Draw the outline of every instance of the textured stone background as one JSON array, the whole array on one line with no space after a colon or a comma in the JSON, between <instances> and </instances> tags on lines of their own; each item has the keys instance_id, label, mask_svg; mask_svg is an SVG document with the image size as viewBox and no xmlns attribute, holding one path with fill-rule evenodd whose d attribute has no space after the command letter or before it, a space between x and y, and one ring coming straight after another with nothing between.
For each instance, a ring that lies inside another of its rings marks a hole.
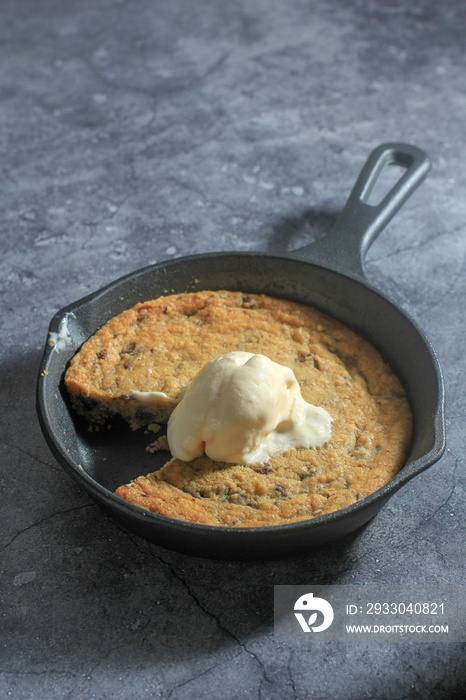
<instances>
[{"instance_id":1,"label":"textured stone background","mask_svg":"<svg viewBox=\"0 0 466 700\"><path fill-rule=\"evenodd\" d=\"M463 1L258 0L254 2L125 0L3 0L0 6L0 138L1 202L0 228L1 380L1 549L0 696L18 698L342 698L456 698L466 680L463 646L443 644L342 645L302 651L273 640L273 584L437 582L464 583L465 291L466 170L466 15ZM56 464L40 432L35 413L35 382L50 319L59 308L148 263L211 250L252 250L284 253L328 232L371 148L386 140L403 140L423 147L433 159L432 173L368 253L368 278L418 320L438 352L446 379L448 447L442 460L404 487L362 532L303 557L273 562L214 562L176 554L122 532Z\"/></svg>"}]
</instances>

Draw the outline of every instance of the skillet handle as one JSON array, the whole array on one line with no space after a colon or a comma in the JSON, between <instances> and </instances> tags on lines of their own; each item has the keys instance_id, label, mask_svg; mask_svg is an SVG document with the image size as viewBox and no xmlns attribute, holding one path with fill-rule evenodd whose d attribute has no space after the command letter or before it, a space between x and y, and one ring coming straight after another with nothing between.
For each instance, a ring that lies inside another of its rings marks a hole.
<instances>
[{"instance_id":1,"label":"skillet handle","mask_svg":"<svg viewBox=\"0 0 466 700\"><path fill-rule=\"evenodd\" d=\"M430 158L420 149L411 145L400 143L387 143L379 146L371 152L332 231L324 238L294 252L293 256L360 278L365 279L364 268L364 259L367 251L372 243L412 193L425 178L431 167ZM383 169L391 164L403 167L405 171L377 206L368 203L370 195Z\"/></svg>"}]
</instances>

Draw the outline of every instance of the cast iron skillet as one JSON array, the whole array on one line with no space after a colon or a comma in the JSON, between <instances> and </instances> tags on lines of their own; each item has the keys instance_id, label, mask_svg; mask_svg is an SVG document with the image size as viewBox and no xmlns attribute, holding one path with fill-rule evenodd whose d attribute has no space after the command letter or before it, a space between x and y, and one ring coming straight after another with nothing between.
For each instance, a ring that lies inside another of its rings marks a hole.
<instances>
[{"instance_id":1,"label":"cast iron skillet","mask_svg":"<svg viewBox=\"0 0 466 700\"><path fill-rule=\"evenodd\" d=\"M50 330L71 341L59 352L47 344L40 369L37 396L38 415L46 439L56 459L115 520L131 531L162 546L193 555L227 559L268 558L302 553L353 531L369 521L401 486L439 459L444 451L444 392L441 371L435 354L423 332L402 311L368 283L364 275L363 260L369 246L408 197L425 177L431 166L428 157L417 148L399 143L380 145L370 154L334 230L324 238L285 257L254 253L217 253L189 256L153 265L130 274L58 312L51 322ZM166 461L168 454L149 455L144 448L151 440L143 431L131 432L123 427L91 434L70 409L63 386L63 374L67 363L84 341L109 319L135 304L161 295L204 289L226 289L270 294L315 306L353 328L376 346L403 382L414 414L414 437L406 464L392 481L367 498L342 510L307 521L277 526L250 528L226 528L188 523L145 511L124 501L112 493L116 487L139 475L153 471ZM378 206L368 204L368 199L382 169L389 164L402 166L403 174Z\"/></svg>"}]
</instances>

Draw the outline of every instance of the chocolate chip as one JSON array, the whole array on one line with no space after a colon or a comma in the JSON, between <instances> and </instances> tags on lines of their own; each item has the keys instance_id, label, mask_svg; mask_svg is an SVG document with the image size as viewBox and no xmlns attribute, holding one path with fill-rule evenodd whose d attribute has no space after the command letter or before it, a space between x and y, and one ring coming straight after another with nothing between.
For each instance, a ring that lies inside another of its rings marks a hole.
<instances>
[{"instance_id":1,"label":"chocolate chip","mask_svg":"<svg viewBox=\"0 0 466 700\"><path fill-rule=\"evenodd\" d=\"M307 472L304 472L299 475L300 480L302 481L308 478L315 476L315 471L311 471Z\"/></svg>"},{"instance_id":2,"label":"chocolate chip","mask_svg":"<svg viewBox=\"0 0 466 700\"><path fill-rule=\"evenodd\" d=\"M319 358L316 357L309 353L308 354L298 353L297 357L297 361L301 363L308 361L311 361L313 366L317 369L321 370L322 368L319 361Z\"/></svg>"},{"instance_id":3,"label":"chocolate chip","mask_svg":"<svg viewBox=\"0 0 466 700\"><path fill-rule=\"evenodd\" d=\"M133 353L136 348L136 343L132 342L128 344L122 349L122 350L120 354L129 354Z\"/></svg>"},{"instance_id":4,"label":"chocolate chip","mask_svg":"<svg viewBox=\"0 0 466 700\"><path fill-rule=\"evenodd\" d=\"M280 485L276 485L275 489L280 495L284 497L289 498L289 494L288 493L284 487Z\"/></svg>"},{"instance_id":5,"label":"chocolate chip","mask_svg":"<svg viewBox=\"0 0 466 700\"><path fill-rule=\"evenodd\" d=\"M97 358L100 360L102 360L106 358L107 354L107 350L105 349L100 349L96 354Z\"/></svg>"},{"instance_id":6,"label":"chocolate chip","mask_svg":"<svg viewBox=\"0 0 466 700\"><path fill-rule=\"evenodd\" d=\"M260 466L255 469L255 472L261 474L269 474L273 472L274 471L270 464L266 463L263 464L265 465Z\"/></svg>"},{"instance_id":7,"label":"chocolate chip","mask_svg":"<svg viewBox=\"0 0 466 700\"><path fill-rule=\"evenodd\" d=\"M242 307L247 308L256 308L256 304L254 300L249 296L243 296L242 299Z\"/></svg>"}]
</instances>

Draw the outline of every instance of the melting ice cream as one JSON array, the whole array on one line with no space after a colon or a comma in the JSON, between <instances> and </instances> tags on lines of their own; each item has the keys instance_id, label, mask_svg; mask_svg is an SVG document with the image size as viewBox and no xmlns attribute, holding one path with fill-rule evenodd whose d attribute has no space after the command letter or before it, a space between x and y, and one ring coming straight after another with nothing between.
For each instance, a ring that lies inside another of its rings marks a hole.
<instances>
[{"instance_id":1,"label":"melting ice cream","mask_svg":"<svg viewBox=\"0 0 466 700\"><path fill-rule=\"evenodd\" d=\"M327 411L307 403L302 397L299 385L292 370L276 363L263 355L244 352L232 352L217 357L207 363L189 384L183 389L179 401L169 419L167 434L170 450L173 456L184 461L190 461L204 453L214 460L232 463L251 464L263 462L272 455L301 447L320 447L328 441L331 433L331 418Z\"/></svg>"}]
</instances>

